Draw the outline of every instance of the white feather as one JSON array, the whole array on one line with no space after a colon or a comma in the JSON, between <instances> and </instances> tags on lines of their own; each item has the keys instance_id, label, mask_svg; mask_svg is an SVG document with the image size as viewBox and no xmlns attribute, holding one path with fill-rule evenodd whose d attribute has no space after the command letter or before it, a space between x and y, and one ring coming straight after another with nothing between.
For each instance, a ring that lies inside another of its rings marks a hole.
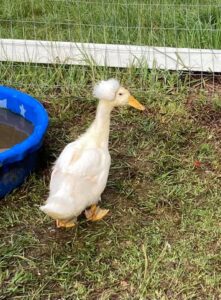
<instances>
[{"instance_id":1,"label":"white feather","mask_svg":"<svg viewBox=\"0 0 221 300\"><path fill-rule=\"evenodd\" d=\"M109 134L109 114L102 115L103 110L106 110L107 103L103 102L98 107L98 112L95 120L85 134L72 143L68 144L63 150L55 163L51 177L50 186L50 193L45 205L41 206L41 210L53 218L61 220L67 220L76 219L86 208L98 203L105 188L107 181L111 160L107 142ZM102 81L95 86L94 91L94 96L103 100L114 100L116 93L120 86L119 82L113 78L106 81Z\"/></svg>"},{"instance_id":2,"label":"white feather","mask_svg":"<svg viewBox=\"0 0 221 300\"><path fill-rule=\"evenodd\" d=\"M91 147L89 143L85 144L86 141L91 141L86 138L81 138L74 142L67 145L62 152L56 162L52 174L50 184L50 193L45 205L41 206L40 209L54 219L72 219L77 217L88 207L98 202L106 184L110 166L110 156L107 148L97 148Z\"/></svg>"},{"instance_id":3,"label":"white feather","mask_svg":"<svg viewBox=\"0 0 221 300\"><path fill-rule=\"evenodd\" d=\"M115 98L117 90L119 89L120 85L119 81L115 79L111 79L107 80L103 80L101 81L96 85L95 86L93 92L94 97L98 98L99 99L112 101Z\"/></svg>"}]
</instances>

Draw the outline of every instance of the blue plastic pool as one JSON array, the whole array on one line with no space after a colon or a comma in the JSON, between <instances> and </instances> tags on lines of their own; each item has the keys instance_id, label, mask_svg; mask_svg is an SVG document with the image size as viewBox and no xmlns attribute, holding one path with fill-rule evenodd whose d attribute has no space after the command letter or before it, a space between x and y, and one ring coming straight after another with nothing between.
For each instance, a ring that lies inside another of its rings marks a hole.
<instances>
[{"instance_id":1,"label":"blue plastic pool","mask_svg":"<svg viewBox=\"0 0 221 300\"><path fill-rule=\"evenodd\" d=\"M33 132L22 142L1 153L0 154L0 199L22 183L27 176L33 171L37 163L38 154L43 142L43 139L48 126L48 115L42 104L32 97L16 90L2 86L0 86L0 108L4 108L12 112L20 115L33 124Z\"/></svg>"}]
</instances>

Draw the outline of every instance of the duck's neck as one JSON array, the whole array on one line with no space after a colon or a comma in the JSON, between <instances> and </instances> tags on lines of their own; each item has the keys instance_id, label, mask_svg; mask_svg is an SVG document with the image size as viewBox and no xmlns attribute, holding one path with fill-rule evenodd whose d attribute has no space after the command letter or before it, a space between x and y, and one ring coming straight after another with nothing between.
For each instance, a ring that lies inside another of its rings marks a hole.
<instances>
[{"instance_id":1,"label":"duck's neck","mask_svg":"<svg viewBox=\"0 0 221 300\"><path fill-rule=\"evenodd\" d=\"M97 109L96 113L96 117L94 121L89 129L90 135L91 133L94 139L95 139L97 144L102 147L108 147L109 136L110 126L110 115L113 108L110 104L105 101L101 100L100 99Z\"/></svg>"}]
</instances>

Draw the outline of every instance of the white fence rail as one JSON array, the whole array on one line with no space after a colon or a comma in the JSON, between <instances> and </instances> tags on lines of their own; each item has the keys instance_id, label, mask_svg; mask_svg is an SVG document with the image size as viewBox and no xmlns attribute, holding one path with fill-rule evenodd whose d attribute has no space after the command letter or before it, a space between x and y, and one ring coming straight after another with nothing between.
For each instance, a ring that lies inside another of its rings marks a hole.
<instances>
[{"instance_id":1,"label":"white fence rail","mask_svg":"<svg viewBox=\"0 0 221 300\"><path fill-rule=\"evenodd\" d=\"M83 65L93 63L99 66L118 67L123 67L147 65L150 68L156 68L170 70L185 70L192 71L215 72L221 72L221 50L197 49L183 48L161 47L140 46L107 44L85 43L62 42L54 41L28 40L12 39L0 39L0 61L24 62L29 63L54 64Z\"/></svg>"}]
</instances>

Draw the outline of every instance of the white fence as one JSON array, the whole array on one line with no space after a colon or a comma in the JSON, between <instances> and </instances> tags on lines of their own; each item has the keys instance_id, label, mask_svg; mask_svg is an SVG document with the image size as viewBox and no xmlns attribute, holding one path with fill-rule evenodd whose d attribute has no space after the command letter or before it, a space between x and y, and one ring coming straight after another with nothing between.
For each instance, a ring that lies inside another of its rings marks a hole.
<instances>
[{"instance_id":1,"label":"white fence","mask_svg":"<svg viewBox=\"0 0 221 300\"><path fill-rule=\"evenodd\" d=\"M169 70L179 70L213 72L221 72L221 50L197 49L183 48L161 47L136 46L128 45L101 44L91 43L82 43L60 42L8 39L0 39L0 61L23 62L27 63L54 64L80 65L95 64L98 66L117 67L128 67L132 66L141 67L142 65L151 68L155 68Z\"/></svg>"},{"instance_id":2,"label":"white fence","mask_svg":"<svg viewBox=\"0 0 221 300\"><path fill-rule=\"evenodd\" d=\"M75 0L16 0L12 1L2 1L0 13L0 62L32 63L36 65L49 64L85 65L94 63L99 66L118 67L128 67L132 65L143 67L192 72L199 72L200 76L207 71L215 77L217 72L221 72L221 1L201 0L160 0L156 2L151 0Z\"/></svg>"}]
</instances>

